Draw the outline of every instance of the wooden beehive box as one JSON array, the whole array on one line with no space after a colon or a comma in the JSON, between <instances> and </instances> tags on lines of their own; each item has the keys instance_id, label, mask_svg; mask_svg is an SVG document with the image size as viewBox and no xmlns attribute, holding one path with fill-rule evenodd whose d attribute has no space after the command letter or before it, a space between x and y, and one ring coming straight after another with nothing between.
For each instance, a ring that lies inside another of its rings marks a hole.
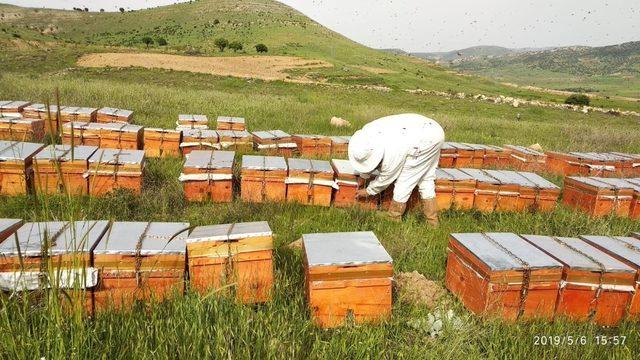
<instances>
[{"instance_id":1,"label":"wooden beehive box","mask_svg":"<svg viewBox=\"0 0 640 360\"><path fill-rule=\"evenodd\" d=\"M103 196L117 189L126 189L137 195L141 195L143 180L143 173L145 165L145 156L144 151L134 150L98 149L89 159L89 169L86 173L89 181L89 194L93 196Z\"/></svg>"},{"instance_id":2,"label":"wooden beehive box","mask_svg":"<svg viewBox=\"0 0 640 360\"><path fill-rule=\"evenodd\" d=\"M0 221L0 243L1 243L12 235L22 226L23 222L21 219L12 219L2 218Z\"/></svg>"},{"instance_id":3,"label":"wooden beehive box","mask_svg":"<svg viewBox=\"0 0 640 360\"><path fill-rule=\"evenodd\" d=\"M69 145L73 142L74 145L84 145L110 149L120 149L139 150L143 148L143 126L120 123L97 123L75 122L70 122L63 125L62 130L62 143Z\"/></svg>"},{"instance_id":4,"label":"wooden beehive box","mask_svg":"<svg viewBox=\"0 0 640 360\"><path fill-rule=\"evenodd\" d=\"M632 179L624 179L634 188L634 193L629 216L633 220L640 219L640 178L634 178Z\"/></svg>"},{"instance_id":5,"label":"wooden beehive box","mask_svg":"<svg viewBox=\"0 0 640 360\"><path fill-rule=\"evenodd\" d=\"M473 208L476 188L476 181L474 177L458 169L451 169L443 168L436 170L436 179L435 183L436 201L440 210L445 210L454 207L454 208L467 210Z\"/></svg>"},{"instance_id":6,"label":"wooden beehive box","mask_svg":"<svg viewBox=\"0 0 640 360\"><path fill-rule=\"evenodd\" d=\"M264 202L268 201L281 202L286 202L286 186L285 181L288 174L288 168L284 157L258 156L244 155L242 159L241 172L241 197L243 201L254 202Z\"/></svg>"},{"instance_id":7,"label":"wooden beehive box","mask_svg":"<svg viewBox=\"0 0 640 360\"><path fill-rule=\"evenodd\" d=\"M186 242L188 223L134 222L114 222L110 230L97 245L93 251L93 263L95 268L99 269L100 279L95 291L95 310L103 310L112 307L119 309L130 309L135 301L162 301L183 294L185 285L186 253Z\"/></svg>"},{"instance_id":8,"label":"wooden beehive box","mask_svg":"<svg viewBox=\"0 0 640 360\"><path fill-rule=\"evenodd\" d=\"M222 149L238 150L243 151L251 151L253 148L253 138L251 134L246 131L224 130L217 130L220 142L220 145Z\"/></svg>"},{"instance_id":9,"label":"wooden beehive box","mask_svg":"<svg viewBox=\"0 0 640 360\"><path fill-rule=\"evenodd\" d=\"M220 149L220 142L218 132L214 130L200 129L189 129L185 130L182 130L183 137L180 147L184 156L188 155L191 151L198 150L207 150Z\"/></svg>"},{"instance_id":10,"label":"wooden beehive box","mask_svg":"<svg viewBox=\"0 0 640 360\"><path fill-rule=\"evenodd\" d=\"M616 184L605 182L603 178L589 177L566 177L564 181L563 200L563 204L571 208L579 209L594 217L600 217L612 214L624 217L629 217L634 194L633 186L620 182Z\"/></svg>"},{"instance_id":11,"label":"wooden beehive box","mask_svg":"<svg viewBox=\"0 0 640 360\"><path fill-rule=\"evenodd\" d=\"M241 117L237 117L219 116L217 119L217 125L216 130L220 130L246 131L247 130L246 126L245 119Z\"/></svg>"},{"instance_id":12,"label":"wooden beehive box","mask_svg":"<svg viewBox=\"0 0 640 360\"><path fill-rule=\"evenodd\" d=\"M468 144L453 142L445 142L441 149L440 167L445 168L478 168L482 167L482 162L484 158L484 149L478 149Z\"/></svg>"},{"instance_id":13,"label":"wooden beehive box","mask_svg":"<svg viewBox=\"0 0 640 360\"><path fill-rule=\"evenodd\" d=\"M348 156L348 148L351 136L331 136L331 152L332 156Z\"/></svg>"},{"instance_id":14,"label":"wooden beehive box","mask_svg":"<svg viewBox=\"0 0 640 360\"><path fill-rule=\"evenodd\" d=\"M511 165L511 150L509 149L493 145L478 145L484 148L484 157L482 167L506 168Z\"/></svg>"},{"instance_id":15,"label":"wooden beehive box","mask_svg":"<svg viewBox=\"0 0 640 360\"><path fill-rule=\"evenodd\" d=\"M41 119L45 121L45 126L44 126L46 134L57 134L59 130L59 125L56 105L50 105L48 113L45 104L32 104L23 108L22 117L27 118L37 119Z\"/></svg>"},{"instance_id":16,"label":"wooden beehive box","mask_svg":"<svg viewBox=\"0 0 640 360\"><path fill-rule=\"evenodd\" d=\"M619 173L624 177L640 177L640 154L630 154L615 152L609 153L620 157L624 159L621 162L621 166L622 168Z\"/></svg>"},{"instance_id":17,"label":"wooden beehive box","mask_svg":"<svg viewBox=\"0 0 640 360\"><path fill-rule=\"evenodd\" d=\"M552 319L555 312L555 305L562 275L562 264L528 243L518 235L510 233L463 233L461 234L451 234L447 250L448 256L445 282L448 289L458 297L468 309L477 314L486 314L500 317L506 320L515 320L519 318L537 318Z\"/></svg>"},{"instance_id":18,"label":"wooden beehive box","mask_svg":"<svg viewBox=\"0 0 640 360\"><path fill-rule=\"evenodd\" d=\"M26 194L30 192L32 188L32 178L33 174L32 161L35 154L44 147L44 144L21 142L12 142L0 140L0 195L15 195Z\"/></svg>"},{"instance_id":19,"label":"wooden beehive box","mask_svg":"<svg viewBox=\"0 0 640 360\"><path fill-rule=\"evenodd\" d=\"M303 243L306 298L311 312L312 319L319 327L328 328L342 325L350 319L357 323L379 322L389 318L392 310L392 296L393 264L392 259L373 232L353 232L345 233L303 234Z\"/></svg>"},{"instance_id":20,"label":"wooden beehive box","mask_svg":"<svg viewBox=\"0 0 640 360\"><path fill-rule=\"evenodd\" d=\"M556 208L558 199L562 190L559 187L537 174L529 172L519 172L518 174L534 184L535 188L535 209L538 211L548 212L552 211Z\"/></svg>"},{"instance_id":21,"label":"wooden beehive box","mask_svg":"<svg viewBox=\"0 0 640 360\"><path fill-rule=\"evenodd\" d=\"M98 109L95 108L85 107L64 106L60 108L60 120L62 123L73 122L95 122Z\"/></svg>"},{"instance_id":22,"label":"wooden beehive box","mask_svg":"<svg viewBox=\"0 0 640 360\"><path fill-rule=\"evenodd\" d=\"M133 111L109 107L104 107L96 111L96 122L101 123L130 123L133 118Z\"/></svg>"},{"instance_id":23,"label":"wooden beehive box","mask_svg":"<svg viewBox=\"0 0 640 360\"><path fill-rule=\"evenodd\" d=\"M179 179L183 184L185 197L188 201L201 201L210 200L216 202L231 202L233 199L233 171L235 152L229 151L215 151L197 150L189 153L186 157L182 173Z\"/></svg>"},{"instance_id":24,"label":"wooden beehive box","mask_svg":"<svg viewBox=\"0 0 640 360\"><path fill-rule=\"evenodd\" d=\"M498 203L498 195L501 185L500 181L490 176L482 170L465 168L461 170L468 175L474 178L476 182L476 187L474 199L474 208L483 212L492 212L496 210Z\"/></svg>"},{"instance_id":25,"label":"wooden beehive box","mask_svg":"<svg viewBox=\"0 0 640 360\"><path fill-rule=\"evenodd\" d=\"M530 235L522 235L525 239L564 265L563 278L557 302L556 315L578 320L591 320L597 324L608 326L615 326L624 318L635 284L635 270L577 238L557 237Z\"/></svg>"},{"instance_id":26,"label":"wooden beehive box","mask_svg":"<svg viewBox=\"0 0 640 360\"><path fill-rule=\"evenodd\" d=\"M72 149L70 145L49 145L36 154L33 161L34 177L34 188L37 194L56 194L60 193L78 195L87 195L89 192L89 183L88 179L85 175L89 168L89 158L99 149L94 146L76 146Z\"/></svg>"},{"instance_id":27,"label":"wooden beehive box","mask_svg":"<svg viewBox=\"0 0 640 360\"><path fill-rule=\"evenodd\" d=\"M289 174L286 181L287 185L287 201L309 205L330 206L334 184L334 172L329 162L325 161L293 158L288 159Z\"/></svg>"},{"instance_id":28,"label":"wooden beehive box","mask_svg":"<svg viewBox=\"0 0 640 360\"><path fill-rule=\"evenodd\" d=\"M330 156L331 154L332 143L331 138L321 135L302 135L298 134L293 136L293 140L297 145L297 149L301 156Z\"/></svg>"},{"instance_id":29,"label":"wooden beehive box","mask_svg":"<svg viewBox=\"0 0 640 360\"><path fill-rule=\"evenodd\" d=\"M0 101L0 117L21 117L25 107L32 103L25 101Z\"/></svg>"},{"instance_id":30,"label":"wooden beehive box","mask_svg":"<svg viewBox=\"0 0 640 360\"><path fill-rule=\"evenodd\" d=\"M202 130L209 129L209 118L205 115L190 115L182 114L178 116L178 121L176 122L177 130L196 129L200 129Z\"/></svg>"},{"instance_id":31,"label":"wooden beehive box","mask_svg":"<svg viewBox=\"0 0 640 360\"><path fill-rule=\"evenodd\" d=\"M256 222L216 225L196 227L187 240L190 281L191 286L199 292L204 293L215 291L225 295L230 289L235 289L235 296L238 301L244 303L264 303L271 299L274 279L273 268L273 234L267 222Z\"/></svg>"},{"instance_id":32,"label":"wooden beehive box","mask_svg":"<svg viewBox=\"0 0 640 360\"><path fill-rule=\"evenodd\" d=\"M635 291L632 296L628 310L628 316L635 320L640 320L640 240L632 237L589 236L581 236L580 238L584 241L597 248L601 251L611 256L636 270L635 285Z\"/></svg>"},{"instance_id":33,"label":"wooden beehive box","mask_svg":"<svg viewBox=\"0 0 640 360\"><path fill-rule=\"evenodd\" d=\"M590 153L572 152L568 153L552 152L547 152L547 170L552 173L565 176L572 176L576 175L608 177L617 175L616 161L609 156L597 153Z\"/></svg>"},{"instance_id":34,"label":"wooden beehive box","mask_svg":"<svg viewBox=\"0 0 640 360\"><path fill-rule=\"evenodd\" d=\"M17 118L12 118L0 117L0 140L25 141L40 141L44 138L45 132L45 125L44 120L39 119Z\"/></svg>"},{"instance_id":35,"label":"wooden beehive box","mask_svg":"<svg viewBox=\"0 0 640 360\"><path fill-rule=\"evenodd\" d=\"M333 204L337 207L349 207L354 205L373 210L378 209L380 202L381 195L371 196L364 198L356 198L356 192L360 189L366 189L369 180L363 179L360 175L352 166L349 160L336 159L332 159L331 164L335 174L335 179L336 189L333 198Z\"/></svg>"},{"instance_id":36,"label":"wooden beehive box","mask_svg":"<svg viewBox=\"0 0 640 360\"><path fill-rule=\"evenodd\" d=\"M516 169L522 171L537 172L541 172L545 171L546 163L546 155L543 153L526 147L514 145L506 145L505 148L510 150L510 164Z\"/></svg>"},{"instance_id":37,"label":"wooden beehive box","mask_svg":"<svg viewBox=\"0 0 640 360\"><path fill-rule=\"evenodd\" d=\"M289 157L293 156L297 149L297 145L290 134L280 130L271 130L269 131L260 131L252 132L255 150L262 151L270 155L280 155Z\"/></svg>"},{"instance_id":38,"label":"wooden beehive box","mask_svg":"<svg viewBox=\"0 0 640 360\"><path fill-rule=\"evenodd\" d=\"M454 168L457 156L456 148L452 146L449 142L444 142L442 146L439 161L439 168Z\"/></svg>"},{"instance_id":39,"label":"wooden beehive box","mask_svg":"<svg viewBox=\"0 0 640 360\"><path fill-rule=\"evenodd\" d=\"M144 128L144 139L143 141L145 153L147 157L161 158L162 157L180 157L181 153L180 150L180 146L182 142L182 131L177 130L154 128Z\"/></svg>"},{"instance_id":40,"label":"wooden beehive box","mask_svg":"<svg viewBox=\"0 0 640 360\"><path fill-rule=\"evenodd\" d=\"M521 177L517 176L517 173L501 170L485 170L485 173L493 178L497 179L500 183L496 202L495 211L524 211L525 207L525 204L532 205L535 199L533 184ZM523 191L524 195L520 192Z\"/></svg>"}]
</instances>

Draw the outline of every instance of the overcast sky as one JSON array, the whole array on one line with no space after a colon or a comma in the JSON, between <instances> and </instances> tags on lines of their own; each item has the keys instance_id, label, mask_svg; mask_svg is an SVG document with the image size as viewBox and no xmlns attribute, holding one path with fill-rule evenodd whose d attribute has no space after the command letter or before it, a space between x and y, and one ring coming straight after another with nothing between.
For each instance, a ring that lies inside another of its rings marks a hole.
<instances>
[{"instance_id":1,"label":"overcast sky","mask_svg":"<svg viewBox=\"0 0 640 360\"><path fill-rule=\"evenodd\" d=\"M496 45L508 47L537 47L579 45L598 46L640 40L640 2L636 0L457 0L450 1L418 0L281 0L322 24L352 39L371 47L380 48L399 48L409 51L445 51L480 45ZM88 7L92 10L103 8L108 11L113 11L122 6L133 9L169 4L177 0L104 0L100 1L72 0L0 0L4 2L26 6L62 8Z\"/></svg>"}]
</instances>

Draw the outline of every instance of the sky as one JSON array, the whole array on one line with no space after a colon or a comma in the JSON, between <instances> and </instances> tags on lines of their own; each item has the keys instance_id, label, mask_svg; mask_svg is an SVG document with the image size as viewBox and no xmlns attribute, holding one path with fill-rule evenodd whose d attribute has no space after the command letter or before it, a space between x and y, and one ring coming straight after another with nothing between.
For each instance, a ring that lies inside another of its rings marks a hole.
<instances>
[{"instance_id":1,"label":"sky","mask_svg":"<svg viewBox=\"0 0 640 360\"><path fill-rule=\"evenodd\" d=\"M333 30L365 45L376 48L397 48L413 52L447 51L480 45L495 45L513 48L531 48L578 45L600 46L640 40L640 2L636 0L460 0L449 1L418 0L280 0ZM0 0L4 2L25 6L61 8L87 7L91 10L117 11L119 7L137 9L175 3L177 0L105 0L99 1L77 0Z\"/></svg>"}]
</instances>

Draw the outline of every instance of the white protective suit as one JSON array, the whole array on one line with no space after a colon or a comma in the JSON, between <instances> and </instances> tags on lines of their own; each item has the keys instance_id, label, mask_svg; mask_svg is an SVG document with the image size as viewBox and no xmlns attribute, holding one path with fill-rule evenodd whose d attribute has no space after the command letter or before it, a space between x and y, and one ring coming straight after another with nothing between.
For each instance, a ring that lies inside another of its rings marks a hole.
<instances>
[{"instance_id":1,"label":"white protective suit","mask_svg":"<svg viewBox=\"0 0 640 360\"><path fill-rule=\"evenodd\" d=\"M395 181L394 188L393 200L402 203L406 203L417 185L422 199L431 199L435 197L435 175L440 156L440 151L445 139L444 131L436 121L418 114L400 114L381 118L365 125L362 130L384 149L384 157L378 169L381 174L371 181L367 189L368 195L375 195L380 193Z\"/></svg>"}]
</instances>

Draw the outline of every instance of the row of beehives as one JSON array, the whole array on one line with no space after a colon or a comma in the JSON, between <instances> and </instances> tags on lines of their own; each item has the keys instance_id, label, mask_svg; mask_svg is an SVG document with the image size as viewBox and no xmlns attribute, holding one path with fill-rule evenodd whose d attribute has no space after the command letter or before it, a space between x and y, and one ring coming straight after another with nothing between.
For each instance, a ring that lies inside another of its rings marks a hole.
<instances>
[{"instance_id":1,"label":"row of beehives","mask_svg":"<svg viewBox=\"0 0 640 360\"><path fill-rule=\"evenodd\" d=\"M566 177L564 181L563 203L569 207L579 209L587 213L593 217L599 217L606 216L611 214L622 217L629 217L633 219L640 219L640 178L630 178L626 179L614 178L588 177Z\"/></svg>"},{"instance_id":2,"label":"row of beehives","mask_svg":"<svg viewBox=\"0 0 640 360\"><path fill-rule=\"evenodd\" d=\"M584 236L578 238L532 235L518 235L510 233L466 233L451 235L448 248L446 287L459 298L467 308L477 314L493 315L509 320L538 318L548 320L559 317L582 321L592 321L601 325L614 326L626 317L640 321L640 233L634 237Z\"/></svg>"},{"instance_id":3,"label":"row of beehives","mask_svg":"<svg viewBox=\"0 0 640 360\"><path fill-rule=\"evenodd\" d=\"M107 309L130 309L136 301L161 301L183 293L188 288L200 293L216 292L221 295L235 296L238 302L247 304L264 303L271 300L274 286L273 251L274 247L272 231L267 222L240 223L192 227L187 223L84 221L26 223L13 219L0 219L0 285L3 291L24 291L50 288L67 290L73 303L90 314ZM392 259L372 232L303 234L305 292L313 320L322 327L338 326L351 316L357 322L374 322L390 316L392 301L391 287L393 276Z\"/></svg>"}]
</instances>

